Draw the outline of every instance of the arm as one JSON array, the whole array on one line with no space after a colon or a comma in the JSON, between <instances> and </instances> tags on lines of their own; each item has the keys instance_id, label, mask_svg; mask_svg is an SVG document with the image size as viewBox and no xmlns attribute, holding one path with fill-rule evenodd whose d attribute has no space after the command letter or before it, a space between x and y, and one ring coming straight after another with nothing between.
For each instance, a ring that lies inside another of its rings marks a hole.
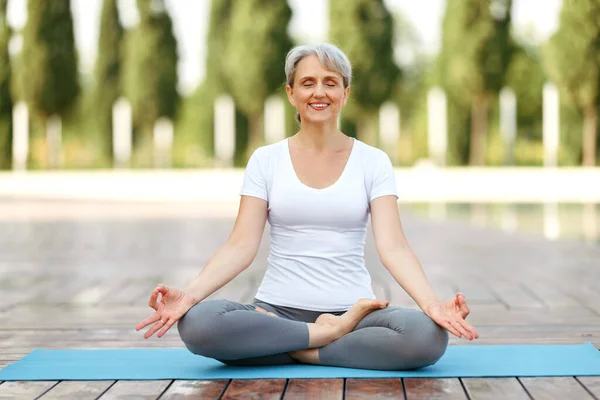
<instances>
[{"instance_id":1,"label":"arm","mask_svg":"<svg viewBox=\"0 0 600 400\"><path fill-rule=\"evenodd\" d=\"M388 195L376 198L371 203L371 222L377 250L380 260L396 281L415 301L420 308L427 314L427 306L440 301L429 282L416 256L409 245L403 231L400 220L395 196Z\"/></svg>"},{"instance_id":2,"label":"arm","mask_svg":"<svg viewBox=\"0 0 600 400\"><path fill-rule=\"evenodd\" d=\"M260 245L267 217L267 201L258 198L247 196L241 196L239 211L231 234L227 241L211 258L198 276L187 285L183 290L185 294L193 298L194 304L200 302L232 280L250 265L256 256Z\"/></svg>"}]
</instances>

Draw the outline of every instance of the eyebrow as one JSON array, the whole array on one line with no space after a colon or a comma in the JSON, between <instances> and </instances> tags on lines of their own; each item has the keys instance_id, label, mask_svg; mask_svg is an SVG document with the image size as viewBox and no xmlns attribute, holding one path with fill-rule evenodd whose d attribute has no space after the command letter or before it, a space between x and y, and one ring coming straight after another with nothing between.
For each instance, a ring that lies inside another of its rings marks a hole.
<instances>
[{"instance_id":1,"label":"eyebrow","mask_svg":"<svg viewBox=\"0 0 600 400\"><path fill-rule=\"evenodd\" d=\"M331 79L337 81L339 81L339 79L337 76L333 75L328 75L323 78L325 79ZM299 81L302 81L310 79L315 79L315 77L311 76L304 76L300 78Z\"/></svg>"}]
</instances>

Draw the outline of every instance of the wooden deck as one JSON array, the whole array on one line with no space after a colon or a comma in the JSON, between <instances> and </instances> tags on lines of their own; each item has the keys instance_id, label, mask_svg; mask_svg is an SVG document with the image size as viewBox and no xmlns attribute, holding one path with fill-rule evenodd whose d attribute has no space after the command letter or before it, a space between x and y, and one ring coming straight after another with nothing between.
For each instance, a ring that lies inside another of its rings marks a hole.
<instances>
[{"instance_id":1,"label":"wooden deck","mask_svg":"<svg viewBox=\"0 0 600 400\"><path fill-rule=\"evenodd\" d=\"M182 347L175 329L161 339L144 340L133 326L148 314L147 297L157 282L180 285L190 280L229 234L235 212L226 206L171 204L110 204L51 202L43 203L2 200L0 209L0 368L17 360L35 348ZM403 222L407 235L437 290L445 299L461 289L472 307L470 320L482 336L475 344L451 338L451 345L550 343L591 343L600 347L600 246L570 241L549 241L536 237L475 228L461 222L435 222L403 214ZM38 398L111 399L115 398L292 399L600 399L600 377L451 379L367 379L187 381L11 382L0 383L0 398ZM268 242L266 238L254 265L214 296L250 302L264 270ZM370 235L366 255L378 297L389 299L393 305L415 306L378 262Z\"/></svg>"}]
</instances>

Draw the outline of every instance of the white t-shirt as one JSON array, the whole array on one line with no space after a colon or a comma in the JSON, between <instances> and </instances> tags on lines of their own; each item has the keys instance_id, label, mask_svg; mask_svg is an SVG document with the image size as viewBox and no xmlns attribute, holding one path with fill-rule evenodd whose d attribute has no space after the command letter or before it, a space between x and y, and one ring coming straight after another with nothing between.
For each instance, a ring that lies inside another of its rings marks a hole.
<instances>
[{"instance_id":1,"label":"white t-shirt","mask_svg":"<svg viewBox=\"0 0 600 400\"><path fill-rule=\"evenodd\" d=\"M247 165L240 194L265 199L268 203L268 221L270 225L270 246L267 270L255 297L271 304L315 311L345 311L360 298L375 298L371 286L371 278L364 261L364 249L370 201L384 195L397 195L394 172L390 159L383 151L355 139L348 161L339 179L329 187L321 189L312 188L302 183L296 175L290 155L288 139L258 148L252 155Z\"/></svg>"}]
</instances>

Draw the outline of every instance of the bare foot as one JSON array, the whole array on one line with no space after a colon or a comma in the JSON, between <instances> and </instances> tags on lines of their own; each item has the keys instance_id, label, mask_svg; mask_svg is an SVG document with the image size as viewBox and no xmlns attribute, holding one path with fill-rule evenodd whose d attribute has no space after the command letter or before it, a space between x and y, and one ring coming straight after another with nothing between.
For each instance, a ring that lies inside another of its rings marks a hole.
<instances>
[{"instance_id":1,"label":"bare foot","mask_svg":"<svg viewBox=\"0 0 600 400\"><path fill-rule=\"evenodd\" d=\"M269 312L257 306L255 308L256 313L257 312L271 316L278 317L277 315L271 312Z\"/></svg>"},{"instance_id":2,"label":"bare foot","mask_svg":"<svg viewBox=\"0 0 600 400\"><path fill-rule=\"evenodd\" d=\"M370 313L376 310L385 308L389 305L389 301L384 301L373 299L365 299L367 298L359 300L345 313L340 316L335 316L332 314L323 314L319 316L315 322L316 324L332 328L336 331L336 336L335 340L351 332L364 317Z\"/></svg>"}]
</instances>

